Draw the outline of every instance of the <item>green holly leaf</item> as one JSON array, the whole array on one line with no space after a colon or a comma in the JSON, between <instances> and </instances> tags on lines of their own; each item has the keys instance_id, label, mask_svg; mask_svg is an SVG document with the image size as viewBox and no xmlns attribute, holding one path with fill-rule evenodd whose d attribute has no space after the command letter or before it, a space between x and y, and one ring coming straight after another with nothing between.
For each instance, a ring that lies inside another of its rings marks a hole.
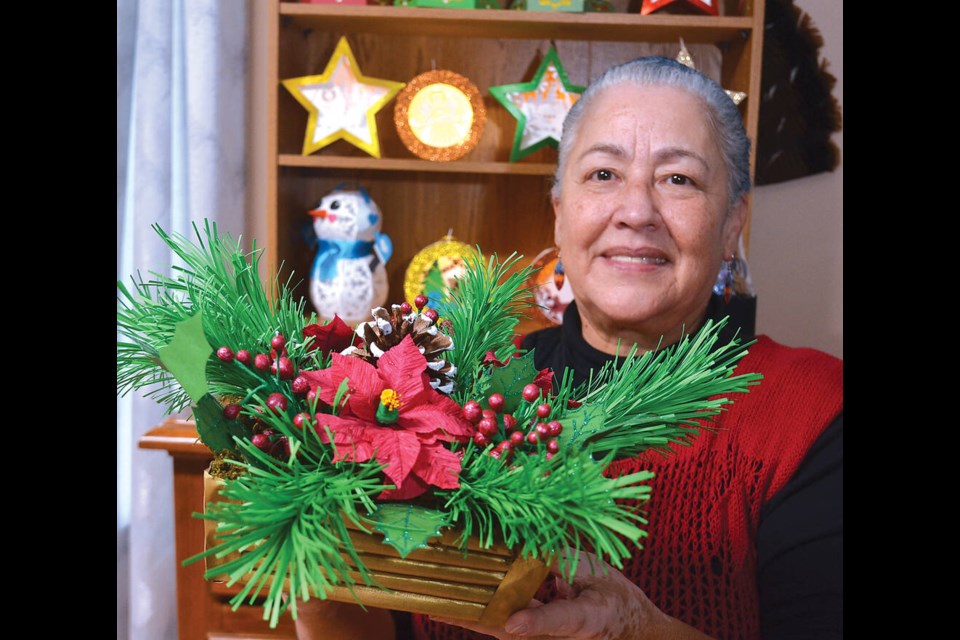
<instances>
[{"instance_id":1,"label":"green holly leaf","mask_svg":"<svg viewBox=\"0 0 960 640\"><path fill-rule=\"evenodd\" d=\"M200 311L186 320L177 323L171 342L158 350L159 357L163 365L174 377L193 402L197 403L209 392L206 376L206 365L210 355L213 351L205 336Z\"/></svg>"},{"instance_id":2,"label":"green holly leaf","mask_svg":"<svg viewBox=\"0 0 960 640\"><path fill-rule=\"evenodd\" d=\"M563 427L562 432L557 438L562 448L580 449L585 445L588 439L603 429L606 422L606 414L601 406L589 404L585 404L565 413L563 418L559 420Z\"/></svg>"},{"instance_id":3,"label":"green holly leaf","mask_svg":"<svg viewBox=\"0 0 960 640\"><path fill-rule=\"evenodd\" d=\"M223 406L209 393L203 396L194 408L193 414L200 440L214 453L218 453L225 449L232 450L236 449L233 436L249 439L253 435L251 429L247 427L239 420L227 420L223 415Z\"/></svg>"},{"instance_id":4,"label":"green holly leaf","mask_svg":"<svg viewBox=\"0 0 960 640\"><path fill-rule=\"evenodd\" d=\"M489 378L490 384L487 395L500 392L505 398L504 413L514 413L522 400L522 391L524 386L532 382L536 377L539 371L534 364L532 351L522 356L511 358L505 367L492 367Z\"/></svg>"},{"instance_id":5,"label":"green holly leaf","mask_svg":"<svg viewBox=\"0 0 960 640\"><path fill-rule=\"evenodd\" d=\"M381 505L370 518L376 522L374 529L384 534L384 543L394 546L403 558L416 549L426 547L428 539L440 535L440 528L449 524L446 514L436 510L405 503L390 503Z\"/></svg>"}]
</instances>

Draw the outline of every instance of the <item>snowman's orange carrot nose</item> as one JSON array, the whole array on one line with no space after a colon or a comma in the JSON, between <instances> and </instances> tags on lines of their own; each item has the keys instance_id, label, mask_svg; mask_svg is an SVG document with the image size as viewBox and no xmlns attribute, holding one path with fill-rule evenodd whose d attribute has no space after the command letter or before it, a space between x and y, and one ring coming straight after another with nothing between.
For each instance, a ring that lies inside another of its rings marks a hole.
<instances>
[{"instance_id":1,"label":"snowman's orange carrot nose","mask_svg":"<svg viewBox=\"0 0 960 640\"><path fill-rule=\"evenodd\" d=\"M309 215L323 219L327 217L328 213L325 209L319 208L308 211Z\"/></svg>"}]
</instances>

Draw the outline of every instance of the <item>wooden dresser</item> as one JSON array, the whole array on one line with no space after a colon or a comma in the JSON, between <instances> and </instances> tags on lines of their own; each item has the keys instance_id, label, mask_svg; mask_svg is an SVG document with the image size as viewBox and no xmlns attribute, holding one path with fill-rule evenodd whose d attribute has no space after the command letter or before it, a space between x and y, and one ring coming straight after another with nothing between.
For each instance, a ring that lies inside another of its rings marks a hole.
<instances>
[{"instance_id":1,"label":"wooden dresser","mask_svg":"<svg viewBox=\"0 0 960 640\"><path fill-rule=\"evenodd\" d=\"M189 421L170 419L146 433L139 441L139 448L166 450L173 459L175 540L176 545L178 633L179 640L256 639L279 638L294 640L296 636L290 615L283 615L276 629L270 629L268 622L262 620L263 608L258 605L243 604L237 611L232 611L228 601L237 590L221 584L208 582L203 577L204 563L200 561L184 567L182 561L203 551L204 545L203 520L193 517L193 513L203 511L203 473L212 458L209 449L199 441L194 423Z\"/></svg>"}]
</instances>

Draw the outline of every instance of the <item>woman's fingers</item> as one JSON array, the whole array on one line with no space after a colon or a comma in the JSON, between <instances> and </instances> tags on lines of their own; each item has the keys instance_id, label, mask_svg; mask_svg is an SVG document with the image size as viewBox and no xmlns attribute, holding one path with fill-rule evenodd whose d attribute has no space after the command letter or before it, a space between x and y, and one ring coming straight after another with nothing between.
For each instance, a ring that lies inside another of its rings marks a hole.
<instances>
[{"instance_id":1,"label":"woman's fingers","mask_svg":"<svg viewBox=\"0 0 960 640\"><path fill-rule=\"evenodd\" d=\"M618 598L611 594L605 594L601 588L589 587L580 590L576 598L556 600L534 609L524 609L514 614L506 621L504 628L507 632L524 637L534 636L587 638L596 636L612 625L616 627L617 604Z\"/></svg>"}]
</instances>

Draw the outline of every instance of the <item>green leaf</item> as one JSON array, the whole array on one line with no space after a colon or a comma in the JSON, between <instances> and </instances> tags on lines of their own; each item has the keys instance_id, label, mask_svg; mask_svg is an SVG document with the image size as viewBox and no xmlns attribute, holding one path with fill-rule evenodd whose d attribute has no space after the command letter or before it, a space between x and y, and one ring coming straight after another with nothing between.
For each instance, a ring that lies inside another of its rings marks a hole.
<instances>
[{"instance_id":1,"label":"green leaf","mask_svg":"<svg viewBox=\"0 0 960 640\"><path fill-rule=\"evenodd\" d=\"M522 400L522 388L534 380L539 370L534 366L533 352L529 352L523 356L511 358L505 367L492 367L490 378L489 396L495 393L500 393L505 397L504 413L514 413Z\"/></svg>"},{"instance_id":2,"label":"green leaf","mask_svg":"<svg viewBox=\"0 0 960 640\"><path fill-rule=\"evenodd\" d=\"M390 503L381 505L370 518L378 523L373 527L385 535L384 543L394 546L403 558L415 549L427 547L427 539L440 535L440 528L449 524L446 514L436 510L406 503Z\"/></svg>"},{"instance_id":3,"label":"green leaf","mask_svg":"<svg viewBox=\"0 0 960 640\"><path fill-rule=\"evenodd\" d=\"M562 448L574 446L581 448L591 436L602 429L606 421L606 416L602 407L594 404L585 404L566 413L559 421L563 426L562 432L557 438Z\"/></svg>"},{"instance_id":4,"label":"green leaf","mask_svg":"<svg viewBox=\"0 0 960 640\"><path fill-rule=\"evenodd\" d=\"M339 415L343 405L349 397L349 378L344 378L339 385L335 395L334 401L332 406L334 415Z\"/></svg>"},{"instance_id":5,"label":"green leaf","mask_svg":"<svg viewBox=\"0 0 960 640\"><path fill-rule=\"evenodd\" d=\"M159 358L165 367L176 379L184 390L194 402L199 402L208 392L206 373L206 363L213 351L204 334L201 313L197 312L194 316L177 324L172 340L158 351Z\"/></svg>"},{"instance_id":6,"label":"green leaf","mask_svg":"<svg viewBox=\"0 0 960 640\"><path fill-rule=\"evenodd\" d=\"M211 394L205 394L194 408L193 413L200 439L212 452L218 453L225 449L232 450L236 448L232 438L235 436L243 438L252 438L252 430L244 426L242 422L238 420L228 421L223 415L223 406Z\"/></svg>"}]
</instances>

